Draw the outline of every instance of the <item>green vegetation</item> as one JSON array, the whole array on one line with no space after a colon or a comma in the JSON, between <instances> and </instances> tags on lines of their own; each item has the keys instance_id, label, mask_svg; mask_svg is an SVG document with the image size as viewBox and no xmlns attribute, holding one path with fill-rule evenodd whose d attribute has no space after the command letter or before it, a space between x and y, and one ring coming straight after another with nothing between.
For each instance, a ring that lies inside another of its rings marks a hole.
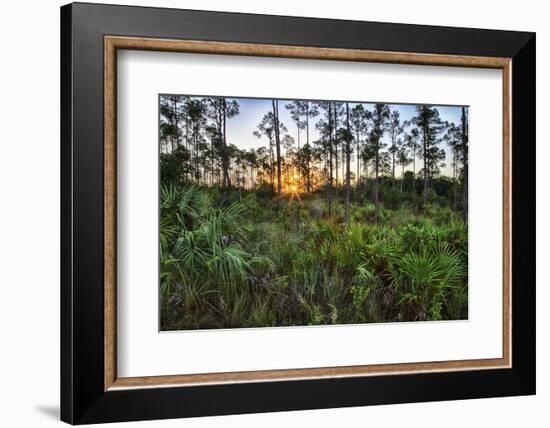
<instances>
[{"instance_id":1,"label":"green vegetation","mask_svg":"<svg viewBox=\"0 0 550 428\"><path fill-rule=\"evenodd\" d=\"M250 100L170 95L160 97L161 188L160 193L160 262L161 330L233 328L464 319L468 317L467 144L467 107L447 107L447 116L458 122L444 121L437 107L319 101ZM239 128L241 141L231 140L233 125L245 106L247 118ZM280 118L295 125L295 139Z\"/></svg>"},{"instance_id":2,"label":"green vegetation","mask_svg":"<svg viewBox=\"0 0 550 428\"><path fill-rule=\"evenodd\" d=\"M425 206L420 215L407 205L397 210L382 209L376 224L374 204L351 205L349 225L342 224L344 211L341 203L332 218L327 218L327 204L321 196L313 195L303 198L261 196L251 191L233 191L226 197L217 189L201 188L194 185L168 185L161 189L161 298L162 330L276 326L454 319L467 319L467 231L460 216L449 209L430 204Z\"/></svg>"}]
</instances>

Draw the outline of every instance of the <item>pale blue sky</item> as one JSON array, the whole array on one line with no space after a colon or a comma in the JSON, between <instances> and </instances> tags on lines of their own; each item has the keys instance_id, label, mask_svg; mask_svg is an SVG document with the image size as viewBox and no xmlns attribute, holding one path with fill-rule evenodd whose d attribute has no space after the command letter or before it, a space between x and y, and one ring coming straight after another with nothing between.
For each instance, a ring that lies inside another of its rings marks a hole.
<instances>
[{"instance_id":1,"label":"pale blue sky","mask_svg":"<svg viewBox=\"0 0 550 428\"><path fill-rule=\"evenodd\" d=\"M266 113L272 111L272 99L236 98L228 98L228 100L234 100L238 102L240 107L240 114L227 120L227 139L229 144L233 144L242 149L257 148L268 145L265 138L259 139L252 134ZM287 128L289 133L297 144L298 139L296 124L292 121L289 111L284 107L292 100L279 100L279 118ZM461 107L457 106L435 106L439 111L442 120L452 122L458 125L460 123ZM407 104L388 104L390 109L399 111L401 121L410 120L415 114L415 105ZM451 156L450 149L443 141L440 146L446 153L445 167L440 171L445 175L451 175ZM315 123L321 118L318 116L310 122L310 142L319 139L319 134L315 127ZM305 130L301 130L300 135L300 145L305 144ZM372 110L373 104L364 101L363 105L366 109ZM355 154L352 158L352 171L355 171ZM422 166L421 162L417 160L417 172ZM350 109L357 104L350 102ZM404 170L412 170L411 164ZM386 143L388 143L387 136L385 136Z\"/></svg>"}]
</instances>

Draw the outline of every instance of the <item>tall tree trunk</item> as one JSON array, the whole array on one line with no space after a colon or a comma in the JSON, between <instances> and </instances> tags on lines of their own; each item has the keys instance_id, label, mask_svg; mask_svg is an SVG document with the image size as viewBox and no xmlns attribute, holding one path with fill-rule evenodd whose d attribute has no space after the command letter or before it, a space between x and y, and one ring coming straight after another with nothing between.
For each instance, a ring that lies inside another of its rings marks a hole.
<instances>
[{"instance_id":1,"label":"tall tree trunk","mask_svg":"<svg viewBox=\"0 0 550 428\"><path fill-rule=\"evenodd\" d=\"M189 138L189 123L188 116L186 113L185 118L185 142L187 145Z\"/></svg>"},{"instance_id":2,"label":"tall tree trunk","mask_svg":"<svg viewBox=\"0 0 550 428\"><path fill-rule=\"evenodd\" d=\"M280 194L282 190L282 179L281 175L282 171L281 158L279 127L278 106L278 100L272 100L273 113L274 117L275 124L274 125L276 149L277 171L277 193Z\"/></svg>"},{"instance_id":3,"label":"tall tree trunk","mask_svg":"<svg viewBox=\"0 0 550 428\"><path fill-rule=\"evenodd\" d=\"M356 139L357 137L357 149L356 160L357 164L356 167L357 171L355 187L354 191L354 195L359 185L360 179L360 133L358 128L356 135L357 134Z\"/></svg>"},{"instance_id":4,"label":"tall tree trunk","mask_svg":"<svg viewBox=\"0 0 550 428\"><path fill-rule=\"evenodd\" d=\"M225 153L223 133L223 112L221 106L219 106L217 121L218 133L219 142L218 140L219 149L220 163L217 169L217 177L218 185L226 186L225 165ZM186 135L186 141L189 139ZM219 167L219 166L221 166L221 172ZM187 128L187 122L186 125ZM187 129L186 132L187 135Z\"/></svg>"},{"instance_id":5,"label":"tall tree trunk","mask_svg":"<svg viewBox=\"0 0 550 428\"><path fill-rule=\"evenodd\" d=\"M378 221L379 207L379 164L380 160L379 158L380 132L379 128L375 130L376 145L375 143L375 174L373 190L373 197L375 205L375 215L376 221Z\"/></svg>"},{"instance_id":6,"label":"tall tree trunk","mask_svg":"<svg viewBox=\"0 0 550 428\"><path fill-rule=\"evenodd\" d=\"M298 186L301 192L302 190L302 162L300 150L300 130L299 121L300 117L298 118L297 133L297 147L296 160L297 166L296 171L297 169L298 182Z\"/></svg>"},{"instance_id":7,"label":"tall tree trunk","mask_svg":"<svg viewBox=\"0 0 550 428\"><path fill-rule=\"evenodd\" d=\"M193 171L192 178L193 176L193 181L197 182L198 175L197 166L197 159L196 155L197 141L196 124L194 124L193 135L193 149L191 155L191 162L193 166Z\"/></svg>"},{"instance_id":8,"label":"tall tree trunk","mask_svg":"<svg viewBox=\"0 0 550 428\"><path fill-rule=\"evenodd\" d=\"M332 137L333 139L332 126L332 107L331 109L332 104L329 104L329 163L329 178L328 201L328 213L330 218L332 215L332 206L333 176L333 142Z\"/></svg>"},{"instance_id":9,"label":"tall tree trunk","mask_svg":"<svg viewBox=\"0 0 550 428\"><path fill-rule=\"evenodd\" d=\"M306 143L307 147L306 154L306 167L307 175L306 188L308 193L311 192L311 187L310 164L310 157L309 134L309 101L307 101L306 104Z\"/></svg>"},{"instance_id":10,"label":"tall tree trunk","mask_svg":"<svg viewBox=\"0 0 550 428\"><path fill-rule=\"evenodd\" d=\"M349 213L350 191L350 176L351 178L350 169L350 144L351 134L349 122L349 105L350 104L346 103L346 126L347 130L346 141L346 185L345 216L345 220L346 224L349 224Z\"/></svg>"},{"instance_id":11,"label":"tall tree trunk","mask_svg":"<svg viewBox=\"0 0 550 428\"><path fill-rule=\"evenodd\" d=\"M342 176L342 180L343 188L345 185L345 176L346 172L345 165L346 167L345 160L345 144L341 144L341 155L340 160L341 158Z\"/></svg>"},{"instance_id":12,"label":"tall tree trunk","mask_svg":"<svg viewBox=\"0 0 550 428\"><path fill-rule=\"evenodd\" d=\"M378 222L379 200L379 138L381 137L377 137L377 140L375 154L375 178L373 191L374 195L375 209L376 219Z\"/></svg>"},{"instance_id":13,"label":"tall tree trunk","mask_svg":"<svg viewBox=\"0 0 550 428\"><path fill-rule=\"evenodd\" d=\"M464 172L463 183L463 215L465 224L469 223L468 222L468 129L466 113L465 107L462 107L461 121L462 129L462 139L463 161L464 165L463 168Z\"/></svg>"},{"instance_id":14,"label":"tall tree trunk","mask_svg":"<svg viewBox=\"0 0 550 428\"><path fill-rule=\"evenodd\" d=\"M183 145L187 152L188 153L190 153L189 148L189 118L187 110L187 109L184 105L185 109L185 140L184 145ZM188 165L185 172L186 178L187 180L188 178L189 170ZM221 133L221 127L220 129L220 135Z\"/></svg>"},{"instance_id":15,"label":"tall tree trunk","mask_svg":"<svg viewBox=\"0 0 550 428\"><path fill-rule=\"evenodd\" d=\"M401 178L400 189L400 193L403 193L403 189L404 175L404 168L405 166L403 162L402 165L402 171Z\"/></svg>"},{"instance_id":16,"label":"tall tree trunk","mask_svg":"<svg viewBox=\"0 0 550 428\"><path fill-rule=\"evenodd\" d=\"M298 123L297 128L298 140L298 149L296 152L296 162L298 165L296 169L297 170L298 180L298 186L301 192L303 188L302 185L302 155L300 152L300 128L299 123ZM300 121L300 119L298 116L298 122Z\"/></svg>"},{"instance_id":17,"label":"tall tree trunk","mask_svg":"<svg viewBox=\"0 0 550 428\"><path fill-rule=\"evenodd\" d=\"M223 103L223 112L222 116L223 126L223 162L222 160L223 166L223 171L224 179L223 177L224 187L231 187L231 179L229 173L229 156L226 137L226 120L227 116L226 107L226 102L224 98Z\"/></svg>"},{"instance_id":18,"label":"tall tree trunk","mask_svg":"<svg viewBox=\"0 0 550 428\"><path fill-rule=\"evenodd\" d=\"M275 158L273 148L273 144L272 137L270 137L270 144L269 142L270 150L270 170L271 186L272 192L275 192Z\"/></svg>"},{"instance_id":19,"label":"tall tree trunk","mask_svg":"<svg viewBox=\"0 0 550 428\"><path fill-rule=\"evenodd\" d=\"M391 149L392 155L392 190L395 186L395 152L396 148L394 140L394 138L392 135L392 151Z\"/></svg>"},{"instance_id":20,"label":"tall tree trunk","mask_svg":"<svg viewBox=\"0 0 550 428\"><path fill-rule=\"evenodd\" d=\"M457 162L457 151L456 147L457 146L453 147L453 210L456 211L457 203L457 187L458 183Z\"/></svg>"},{"instance_id":21,"label":"tall tree trunk","mask_svg":"<svg viewBox=\"0 0 550 428\"><path fill-rule=\"evenodd\" d=\"M177 104L177 97L173 97L174 120L175 134L175 148L177 148L179 144L179 125L178 121ZM174 149L174 147L171 148Z\"/></svg>"},{"instance_id":22,"label":"tall tree trunk","mask_svg":"<svg viewBox=\"0 0 550 428\"><path fill-rule=\"evenodd\" d=\"M334 143L335 165L336 172L335 183L335 203L338 208L339 201L339 183L338 178L339 180L338 171L338 149L337 130L338 126L337 113L337 109L335 104L333 111L334 117Z\"/></svg>"},{"instance_id":23,"label":"tall tree trunk","mask_svg":"<svg viewBox=\"0 0 550 428\"><path fill-rule=\"evenodd\" d=\"M423 197L425 203L426 199L428 190L428 176L427 153L427 148L428 144L427 141L427 131L425 125L423 128L423 182L424 180Z\"/></svg>"},{"instance_id":24,"label":"tall tree trunk","mask_svg":"<svg viewBox=\"0 0 550 428\"><path fill-rule=\"evenodd\" d=\"M363 167L365 171L365 190L364 195L365 193L365 199L367 200L368 191L369 175L368 167L368 163L364 163Z\"/></svg>"},{"instance_id":25,"label":"tall tree trunk","mask_svg":"<svg viewBox=\"0 0 550 428\"><path fill-rule=\"evenodd\" d=\"M210 186L213 186L214 178L214 150L213 139L211 139L210 142L211 142L210 149L211 150L210 157Z\"/></svg>"},{"instance_id":26,"label":"tall tree trunk","mask_svg":"<svg viewBox=\"0 0 550 428\"><path fill-rule=\"evenodd\" d=\"M338 148L338 144L335 136L334 156L335 158L335 194L336 204L338 204L339 183L339 163Z\"/></svg>"},{"instance_id":27,"label":"tall tree trunk","mask_svg":"<svg viewBox=\"0 0 550 428\"><path fill-rule=\"evenodd\" d=\"M416 162L416 147L413 146L413 185L412 189L413 193L413 203L415 203L416 199L416 170L415 166ZM416 145L416 142L413 143Z\"/></svg>"}]
</instances>

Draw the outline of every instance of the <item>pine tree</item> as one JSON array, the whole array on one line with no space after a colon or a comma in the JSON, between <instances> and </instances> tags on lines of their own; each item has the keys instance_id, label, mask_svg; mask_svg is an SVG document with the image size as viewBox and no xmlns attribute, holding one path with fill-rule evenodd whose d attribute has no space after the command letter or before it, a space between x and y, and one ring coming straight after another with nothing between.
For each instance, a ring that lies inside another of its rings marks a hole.
<instances>
[{"instance_id":1,"label":"pine tree","mask_svg":"<svg viewBox=\"0 0 550 428\"><path fill-rule=\"evenodd\" d=\"M375 104L372 112L370 122L371 120L370 144L374 157L374 171L375 169L374 187L373 192L376 212L378 219L379 205L379 175L384 159L382 155L382 150L386 144L382 142L382 138L387 128L387 124L390 117L390 109L386 104L382 104Z\"/></svg>"}]
</instances>

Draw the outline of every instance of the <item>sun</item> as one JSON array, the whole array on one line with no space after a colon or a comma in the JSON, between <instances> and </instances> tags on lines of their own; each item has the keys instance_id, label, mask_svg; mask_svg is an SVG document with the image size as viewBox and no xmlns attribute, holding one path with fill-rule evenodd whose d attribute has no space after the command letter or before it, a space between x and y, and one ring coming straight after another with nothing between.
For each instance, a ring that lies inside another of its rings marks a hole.
<instances>
[{"instance_id":1,"label":"sun","mask_svg":"<svg viewBox=\"0 0 550 428\"><path fill-rule=\"evenodd\" d=\"M289 176L285 183L284 190L285 193L290 194L293 196L299 195L300 191L300 177L296 174L294 174Z\"/></svg>"}]
</instances>

